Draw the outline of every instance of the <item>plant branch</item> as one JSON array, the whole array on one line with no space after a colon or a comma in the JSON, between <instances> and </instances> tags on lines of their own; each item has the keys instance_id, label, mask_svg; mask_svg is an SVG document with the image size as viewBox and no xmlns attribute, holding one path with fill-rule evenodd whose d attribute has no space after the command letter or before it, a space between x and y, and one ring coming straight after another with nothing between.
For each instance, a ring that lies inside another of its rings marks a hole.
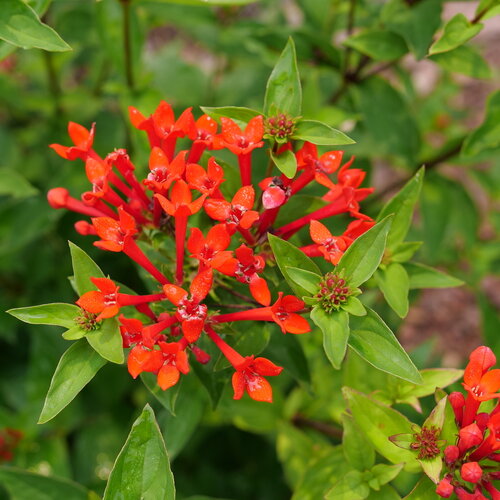
<instances>
[{"instance_id":1,"label":"plant branch","mask_svg":"<svg viewBox=\"0 0 500 500\"><path fill-rule=\"evenodd\" d=\"M54 114L59 117L63 112L61 104L61 98L62 92L61 87L59 83L58 76L55 67L52 53L47 51L42 51L44 59L44 63L48 82L49 91L52 97L54 105Z\"/></svg>"},{"instance_id":2,"label":"plant branch","mask_svg":"<svg viewBox=\"0 0 500 500\"><path fill-rule=\"evenodd\" d=\"M126 82L130 91L134 90L135 84L134 79L132 59L131 34L130 0L120 0L123 13L123 39L124 59Z\"/></svg>"},{"instance_id":3,"label":"plant branch","mask_svg":"<svg viewBox=\"0 0 500 500\"><path fill-rule=\"evenodd\" d=\"M292 419L293 425L299 428L308 428L313 429L327 436L337 439L342 439L342 429L331 425L322 421L312 420L300 414L296 414Z\"/></svg>"}]
</instances>

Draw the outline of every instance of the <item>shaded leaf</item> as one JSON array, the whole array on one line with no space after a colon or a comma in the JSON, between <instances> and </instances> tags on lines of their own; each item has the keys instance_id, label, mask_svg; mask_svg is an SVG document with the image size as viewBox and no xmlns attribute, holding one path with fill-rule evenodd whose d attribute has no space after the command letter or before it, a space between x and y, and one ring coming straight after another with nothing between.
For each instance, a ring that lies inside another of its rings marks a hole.
<instances>
[{"instance_id":1,"label":"shaded leaf","mask_svg":"<svg viewBox=\"0 0 500 500\"><path fill-rule=\"evenodd\" d=\"M409 292L409 279L408 274L403 266L397 263L391 263L384 269L380 269L376 272L375 276L377 283L387 302L400 318L404 318L408 314L409 306L408 294Z\"/></svg>"},{"instance_id":2,"label":"shaded leaf","mask_svg":"<svg viewBox=\"0 0 500 500\"><path fill-rule=\"evenodd\" d=\"M386 30L376 29L366 29L346 39L343 44L356 50L368 56L377 61L393 61L399 59L409 51L403 38L397 34Z\"/></svg>"},{"instance_id":3,"label":"shaded leaf","mask_svg":"<svg viewBox=\"0 0 500 500\"><path fill-rule=\"evenodd\" d=\"M371 443L367 441L352 417L346 413L342 413L342 425L343 429L342 438L342 448L347 461L355 468L360 471L364 471L369 469L375 464L375 451Z\"/></svg>"},{"instance_id":4,"label":"shaded leaf","mask_svg":"<svg viewBox=\"0 0 500 500\"><path fill-rule=\"evenodd\" d=\"M11 196L15 198L24 198L32 196L38 193L38 190L34 187L17 171L13 169L5 167L0 167L0 195L4 195Z\"/></svg>"},{"instance_id":5,"label":"shaded leaf","mask_svg":"<svg viewBox=\"0 0 500 500\"><path fill-rule=\"evenodd\" d=\"M88 343L104 358L114 363L120 364L124 362L124 357L122 339L117 319L115 318L108 319L105 319L98 330L89 332L86 336Z\"/></svg>"},{"instance_id":6,"label":"shaded leaf","mask_svg":"<svg viewBox=\"0 0 500 500\"><path fill-rule=\"evenodd\" d=\"M297 171L297 162L295 154L289 150L284 150L280 155L274 154L271 150L270 154L273 162L280 171L287 177L291 179L294 177Z\"/></svg>"},{"instance_id":7,"label":"shaded leaf","mask_svg":"<svg viewBox=\"0 0 500 500\"><path fill-rule=\"evenodd\" d=\"M409 283L410 289L433 288L445 288L461 286L464 282L443 272L420 263L408 262L403 264L408 273L411 282Z\"/></svg>"},{"instance_id":8,"label":"shaded leaf","mask_svg":"<svg viewBox=\"0 0 500 500\"><path fill-rule=\"evenodd\" d=\"M292 267L286 267L286 270L291 280L298 285L305 289L311 294L316 294L319 289L318 285L322 277L315 273L298 268Z\"/></svg>"},{"instance_id":9,"label":"shaded leaf","mask_svg":"<svg viewBox=\"0 0 500 500\"><path fill-rule=\"evenodd\" d=\"M449 51L454 49L463 44L478 34L482 30L483 26L481 23L471 24L466 17L462 13L458 13L446 23L443 33L440 38L433 43L429 50L430 55Z\"/></svg>"},{"instance_id":10,"label":"shaded leaf","mask_svg":"<svg viewBox=\"0 0 500 500\"><path fill-rule=\"evenodd\" d=\"M428 58L434 61L448 71L463 74L474 78L485 79L491 78L491 69L485 60L476 49L470 46L462 45L450 51L431 56Z\"/></svg>"}]
</instances>

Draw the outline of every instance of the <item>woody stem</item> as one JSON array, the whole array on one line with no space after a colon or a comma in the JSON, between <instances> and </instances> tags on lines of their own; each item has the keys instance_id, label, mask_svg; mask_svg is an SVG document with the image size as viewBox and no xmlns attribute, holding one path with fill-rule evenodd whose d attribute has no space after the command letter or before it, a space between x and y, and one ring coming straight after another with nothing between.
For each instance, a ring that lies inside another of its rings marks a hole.
<instances>
[{"instance_id":1,"label":"woody stem","mask_svg":"<svg viewBox=\"0 0 500 500\"><path fill-rule=\"evenodd\" d=\"M185 242L187 226L187 216L182 215L175 217L175 227L176 249L176 280L177 284L181 285L183 281L183 270L185 247Z\"/></svg>"}]
</instances>

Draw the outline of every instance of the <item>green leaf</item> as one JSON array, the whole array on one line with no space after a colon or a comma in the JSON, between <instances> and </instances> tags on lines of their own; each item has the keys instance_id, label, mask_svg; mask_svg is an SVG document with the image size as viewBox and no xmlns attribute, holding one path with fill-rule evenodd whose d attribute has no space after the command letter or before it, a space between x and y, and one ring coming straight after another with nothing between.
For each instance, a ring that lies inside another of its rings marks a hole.
<instances>
[{"instance_id":1,"label":"green leaf","mask_svg":"<svg viewBox=\"0 0 500 500\"><path fill-rule=\"evenodd\" d=\"M342 436L342 448L347 461L351 465L359 471L364 471L369 469L375 464L375 450L369 441L367 441L354 420L352 416L348 415L346 412L341 415L343 431Z\"/></svg>"},{"instance_id":2,"label":"green leaf","mask_svg":"<svg viewBox=\"0 0 500 500\"><path fill-rule=\"evenodd\" d=\"M422 242L403 242L398 245L390 252L389 257L390 262L402 263L410 260L422 245Z\"/></svg>"},{"instance_id":3,"label":"green leaf","mask_svg":"<svg viewBox=\"0 0 500 500\"><path fill-rule=\"evenodd\" d=\"M117 500L125 498L149 500L175 500L175 493L174 478L170 468L169 460L161 432L156 422L153 411L150 406L146 405L140 416L134 423L127 439L114 464L104 494L103 500Z\"/></svg>"},{"instance_id":4,"label":"green leaf","mask_svg":"<svg viewBox=\"0 0 500 500\"><path fill-rule=\"evenodd\" d=\"M253 118L261 114L261 113L255 110L248 108L243 107L227 106L222 107L200 107L203 112L219 122L221 117L226 117L232 119L237 122L239 126L245 125Z\"/></svg>"},{"instance_id":5,"label":"green leaf","mask_svg":"<svg viewBox=\"0 0 500 500\"><path fill-rule=\"evenodd\" d=\"M343 255L336 268L344 272L343 276L350 287L353 288L357 287L369 279L373 274L379 265L385 250L386 240L391 224L391 217L389 216L375 225L369 230L356 239Z\"/></svg>"},{"instance_id":6,"label":"green leaf","mask_svg":"<svg viewBox=\"0 0 500 500\"><path fill-rule=\"evenodd\" d=\"M433 288L445 288L461 286L464 282L443 272L420 263L410 262L406 262L404 266L409 275L410 281L409 285L410 289Z\"/></svg>"},{"instance_id":7,"label":"green leaf","mask_svg":"<svg viewBox=\"0 0 500 500\"><path fill-rule=\"evenodd\" d=\"M72 49L52 28L41 22L36 13L32 8L21 0L2 0L2 7L0 10L0 39L1 39L11 44L25 49L38 48L50 51L67 51Z\"/></svg>"},{"instance_id":8,"label":"green leaf","mask_svg":"<svg viewBox=\"0 0 500 500\"><path fill-rule=\"evenodd\" d=\"M105 364L106 360L104 359L91 348L85 340L80 340L72 345L62 356L52 378L48 393L38 422L40 424L45 423L50 420L66 407Z\"/></svg>"},{"instance_id":9,"label":"green leaf","mask_svg":"<svg viewBox=\"0 0 500 500\"><path fill-rule=\"evenodd\" d=\"M11 196L18 199L26 198L37 194L38 190L34 187L17 171L11 168L1 167L0 170L0 195L4 195Z\"/></svg>"},{"instance_id":10,"label":"green leaf","mask_svg":"<svg viewBox=\"0 0 500 500\"><path fill-rule=\"evenodd\" d=\"M302 287L295 284L288 274L286 267L299 268L320 275L322 274L316 264L299 249L292 244L273 235L269 234L268 238L272 250L279 268L281 272L292 289L299 297L309 295L308 291Z\"/></svg>"},{"instance_id":11,"label":"green leaf","mask_svg":"<svg viewBox=\"0 0 500 500\"><path fill-rule=\"evenodd\" d=\"M349 89L357 99L357 107L363 115L363 127L367 135L366 139L371 155L375 152L392 157L396 156L402 158L407 165L414 165L418 160L421 144L420 131L416 121L414 111L410 108L406 98L387 81L379 77L374 76ZM375 100L373 96L378 96Z\"/></svg>"},{"instance_id":12,"label":"green leaf","mask_svg":"<svg viewBox=\"0 0 500 500\"><path fill-rule=\"evenodd\" d=\"M433 482L437 484L439 482L442 469L443 465L443 458L439 455L431 459L420 459L419 462L421 464L423 471Z\"/></svg>"},{"instance_id":13,"label":"green leaf","mask_svg":"<svg viewBox=\"0 0 500 500\"><path fill-rule=\"evenodd\" d=\"M409 292L409 279L408 274L403 266L397 263L391 263L384 269L379 269L375 274L376 281L387 302L400 318L404 318L408 314L409 306L408 294Z\"/></svg>"},{"instance_id":14,"label":"green leaf","mask_svg":"<svg viewBox=\"0 0 500 500\"><path fill-rule=\"evenodd\" d=\"M84 337L88 332L80 327L80 326L77 325L70 328L63 333L62 336L65 340L77 340Z\"/></svg>"},{"instance_id":15,"label":"green leaf","mask_svg":"<svg viewBox=\"0 0 500 500\"><path fill-rule=\"evenodd\" d=\"M350 319L351 334L349 340L349 346L353 349L363 358L379 370L389 373L403 379L417 384L421 383L422 379L417 369L393 333L376 312L367 307L367 316L359 317L352 316Z\"/></svg>"},{"instance_id":16,"label":"green leaf","mask_svg":"<svg viewBox=\"0 0 500 500\"><path fill-rule=\"evenodd\" d=\"M402 0L394 0L386 3L382 12L382 20L386 28L397 33L403 37L414 53L417 59L421 59L426 56L429 47L432 42L435 33L441 23L441 0L424 0L409 6Z\"/></svg>"},{"instance_id":17,"label":"green leaf","mask_svg":"<svg viewBox=\"0 0 500 500\"><path fill-rule=\"evenodd\" d=\"M422 167L405 185L392 199L388 201L379 214L376 220L381 220L393 213L392 224L387 239L387 247L392 249L404 241L410 227L415 206L420 194L426 169Z\"/></svg>"},{"instance_id":18,"label":"green leaf","mask_svg":"<svg viewBox=\"0 0 500 500\"><path fill-rule=\"evenodd\" d=\"M312 310L310 314L312 320L321 330L323 334L323 348L330 362L335 369L340 369L343 360L346 352L349 335L349 317L347 312L343 311L333 312L329 314L319 306L315 306Z\"/></svg>"},{"instance_id":19,"label":"green leaf","mask_svg":"<svg viewBox=\"0 0 500 500\"><path fill-rule=\"evenodd\" d=\"M399 464L392 465L382 464L378 464L371 468L371 472L373 477L369 482L370 487L377 490L382 486L391 481L400 473L403 468L404 464Z\"/></svg>"},{"instance_id":20,"label":"green leaf","mask_svg":"<svg viewBox=\"0 0 500 500\"><path fill-rule=\"evenodd\" d=\"M279 113L284 113L293 118L299 116L301 112L302 93L299 73L297 65L295 46L292 39L290 37L267 82L264 103L264 114L268 117L273 116Z\"/></svg>"},{"instance_id":21,"label":"green leaf","mask_svg":"<svg viewBox=\"0 0 500 500\"><path fill-rule=\"evenodd\" d=\"M397 447L389 440L389 436L397 434L413 434L412 423L403 415L390 407L372 399L365 395L350 388L344 387L343 392L356 424L360 427L366 437L372 444L377 452L394 464L406 463L405 470L412 471L418 471L420 468L412 452Z\"/></svg>"},{"instance_id":22,"label":"green leaf","mask_svg":"<svg viewBox=\"0 0 500 500\"><path fill-rule=\"evenodd\" d=\"M500 90L489 96L486 106L486 116L483 123L467 137L462 150L462 154L467 157L473 156L485 151L491 150L500 147Z\"/></svg>"},{"instance_id":23,"label":"green leaf","mask_svg":"<svg viewBox=\"0 0 500 500\"><path fill-rule=\"evenodd\" d=\"M295 154L290 150L285 150L284 152L278 155L274 154L271 150L270 155L273 162L280 171L287 177L291 179L294 177L297 171L297 162Z\"/></svg>"},{"instance_id":24,"label":"green leaf","mask_svg":"<svg viewBox=\"0 0 500 500\"><path fill-rule=\"evenodd\" d=\"M470 46L462 45L450 51L430 56L429 59L435 62L446 70L452 72L463 74L474 78L485 79L491 78L491 69L485 60L476 49Z\"/></svg>"},{"instance_id":25,"label":"green leaf","mask_svg":"<svg viewBox=\"0 0 500 500\"><path fill-rule=\"evenodd\" d=\"M326 124L315 120L299 120L295 128L292 137L293 139L307 141L319 145L329 145L331 146L352 144L356 142L342 132L333 128Z\"/></svg>"},{"instance_id":26,"label":"green leaf","mask_svg":"<svg viewBox=\"0 0 500 500\"><path fill-rule=\"evenodd\" d=\"M341 477L341 478L325 496L325 500L344 500L348 498L351 500L363 500L367 498L370 492L369 486L365 482L363 475L360 471L353 470Z\"/></svg>"},{"instance_id":27,"label":"green leaf","mask_svg":"<svg viewBox=\"0 0 500 500\"><path fill-rule=\"evenodd\" d=\"M389 485L384 485L377 491L372 490L366 500L401 500L401 497L393 487Z\"/></svg>"},{"instance_id":28,"label":"green leaf","mask_svg":"<svg viewBox=\"0 0 500 500\"><path fill-rule=\"evenodd\" d=\"M450 51L460 46L478 34L482 29L484 25L477 23L472 25L462 13L458 13L446 23L442 36L432 44L429 50L429 55Z\"/></svg>"},{"instance_id":29,"label":"green leaf","mask_svg":"<svg viewBox=\"0 0 500 500\"><path fill-rule=\"evenodd\" d=\"M77 291L80 296L89 291L97 289L90 280L90 277L105 277L104 274L97 264L88 256L89 255L76 245L71 242L69 242L70 249L73 269L75 286Z\"/></svg>"},{"instance_id":30,"label":"green leaf","mask_svg":"<svg viewBox=\"0 0 500 500\"><path fill-rule=\"evenodd\" d=\"M97 352L105 359L114 363L121 364L124 362L124 356L122 342L122 338L119 327L118 322L116 318L112 318L103 320L100 327L98 330L89 332L86 336L88 342L96 352Z\"/></svg>"},{"instance_id":31,"label":"green leaf","mask_svg":"<svg viewBox=\"0 0 500 500\"><path fill-rule=\"evenodd\" d=\"M436 485L426 477L423 477L417 484L409 494L405 496L403 500L436 500Z\"/></svg>"},{"instance_id":32,"label":"green leaf","mask_svg":"<svg viewBox=\"0 0 500 500\"><path fill-rule=\"evenodd\" d=\"M234 6L245 5L259 1L260 0L147 0L146 5L149 3L153 4L158 3L175 4L197 6Z\"/></svg>"},{"instance_id":33,"label":"green leaf","mask_svg":"<svg viewBox=\"0 0 500 500\"><path fill-rule=\"evenodd\" d=\"M366 29L346 39L343 44L356 50L364 54L377 61L393 61L398 59L405 55L408 51L407 45L402 37L395 33L386 30L376 29Z\"/></svg>"},{"instance_id":34,"label":"green leaf","mask_svg":"<svg viewBox=\"0 0 500 500\"><path fill-rule=\"evenodd\" d=\"M10 494L11 500L52 500L56 499L75 500L90 500L89 492L82 486L66 479L37 474L13 467L0 466L0 483Z\"/></svg>"},{"instance_id":35,"label":"green leaf","mask_svg":"<svg viewBox=\"0 0 500 500\"><path fill-rule=\"evenodd\" d=\"M21 308L11 309L7 311L9 314L26 323L33 324L53 325L71 328L75 326L75 318L80 314L80 310L76 305L61 303L50 303L52 304L47 304Z\"/></svg>"},{"instance_id":36,"label":"green leaf","mask_svg":"<svg viewBox=\"0 0 500 500\"><path fill-rule=\"evenodd\" d=\"M341 305L341 309L346 312L353 315L358 316L362 316L366 315L366 310L363 304L357 297L351 296L347 300L344 304Z\"/></svg>"},{"instance_id":37,"label":"green leaf","mask_svg":"<svg viewBox=\"0 0 500 500\"><path fill-rule=\"evenodd\" d=\"M293 282L305 289L311 294L316 294L319 289L319 283L322 277L315 273L298 268L294 267L286 267L287 274Z\"/></svg>"}]
</instances>

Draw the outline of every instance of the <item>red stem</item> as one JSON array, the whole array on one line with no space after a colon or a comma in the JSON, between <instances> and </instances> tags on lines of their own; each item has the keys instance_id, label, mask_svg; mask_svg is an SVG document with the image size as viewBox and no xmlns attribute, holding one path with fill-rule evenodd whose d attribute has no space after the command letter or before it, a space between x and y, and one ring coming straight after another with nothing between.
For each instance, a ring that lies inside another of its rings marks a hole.
<instances>
[{"instance_id":1,"label":"red stem","mask_svg":"<svg viewBox=\"0 0 500 500\"><path fill-rule=\"evenodd\" d=\"M205 330L207 334L210 338L212 340L235 369L236 369L244 363L245 363L245 358L242 356L225 342L210 326L206 325Z\"/></svg>"},{"instance_id":2,"label":"red stem","mask_svg":"<svg viewBox=\"0 0 500 500\"><path fill-rule=\"evenodd\" d=\"M162 148L169 162L173 161L174 156L177 138L175 135L172 134L168 136L162 141Z\"/></svg>"},{"instance_id":3,"label":"red stem","mask_svg":"<svg viewBox=\"0 0 500 500\"><path fill-rule=\"evenodd\" d=\"M133 306L145 303L160 301L165 299L165 295L162 293L146 295L136 295L118 293L118 301L121 306L128 306L133 305Z\"/></svg>"},{"instance_id":4,"label":"red stem","mask_svg":"<svg viewBox=\"0 0 500 500\"><path fill-rule=\"evenodd\" d=\"M462 428L472 424L475 419L477 412L481 402L477 400L472 396L469 393L466 399L462 423Z\"/></svg>"},{"instance_id":5,"label":"red stem","mask_svg":"<svg viewBox=\"0 0 500 500\"><path fill-rule=\"evenodd\" d=\"M251 171L251 153L244 154L238 155L238 159L240 171L242 186L251 185L252 182L251 177L252 172Z\"/></svg>"},{"instance_id":6,"label":"red stem","mask_svg":"<svg viewBox=\"0 0 500 500\"><path fill-rule=\"evenodd\" d=\"M183 216L175 216L175 227L176 249L176 281L178 285L181 285L183 281L183 267L184 263L185 243L186 234L187 226L187 216L181 215Z\"/></svg>"},{"instance_id":7,"label":"red stem","mask_svg":"<svg viewBox=\"0 0 500 500\"><path fill-rule=\"evenodd\" d=\"M206 148L206 143L202 141L194 141L191 148L188 156L187 163L197 163L201 157L203 153Z\"/></svg>"},{"instance_id":8,"label":"red stem","mask_svg":"<svg viewBox=\"0 0 500 500\"><path fill-rule=\"evenodd\" d=\"M83 202L72 197L67 197L66 203L64 207L62 206L58 208L65 208L72 211L93 217L101 217L107 215L97 207L89 206L83 203ZM115 219L117 218L116 214L113 214Z\"/></svg>"},{"instance_id":9,"label":"red stem","mask_svg":"<svg viewBox=\"0 0 500 500\"><path fill-rule=\"evenodd\" d=\"M143 252L132 238L128 238L125 243L123 250L126 255L133 260L147 271L158 281L162 284L170 284L170 282L154 265Z\"/></svg>"},{"instance_id":10,"label":"red stem","mask_svg":"<svg viewBox=\"0 0 500 500\"><path fill-rule=\"evenodd\" d=\"M295 194L301 190L314 179L314 172L308 171L304 171L290 186L292 196L294 194Z\"/></svg>"},{"instance_id":11,"label":"red stem","mask_svg":"<svg viewBox=\"0 0 500 500\"><path fill-rule=\"evenodd\" d=\"M249 230L238 226L237 229L240 233L245 239L250 246L251 244L251 246L255 244L255 237L251 234Z\"/></svg>"},{"instance_id":12,"label":"red stem","mask_svg":"<svg viewBox=\"0 0 500 500\"><path fill-rule=\"evenodd\" d=\"M241 311L219 315L213 316L212 319L215 322L220 323L238 321L273 321L270 307L264 307L260 308L257 308L245 311Z\"/></svg>"}]
</instances>

